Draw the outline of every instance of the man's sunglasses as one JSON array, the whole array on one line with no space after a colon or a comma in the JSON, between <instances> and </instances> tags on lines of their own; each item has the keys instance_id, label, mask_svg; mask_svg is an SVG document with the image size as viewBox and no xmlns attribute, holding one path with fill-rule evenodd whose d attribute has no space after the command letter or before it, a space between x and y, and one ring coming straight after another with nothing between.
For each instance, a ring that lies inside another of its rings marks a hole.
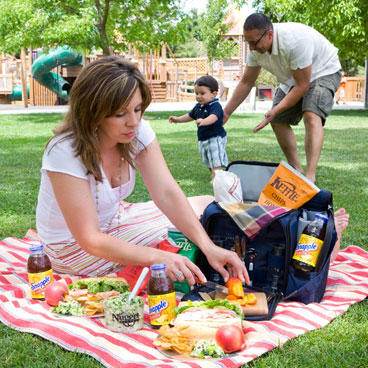
<instances>
[{"instance_id":1,"label":"man's sunglasses","mask_svg":"<svg viewBox=\"0 0 368 368\"><path fill-rule=\"evenodd\" d=\"M249 46L256 47L257 45L266 34L269 30L268 28L267 31L266 29L257 41L248 41Z\"/></svg>"}]
</instances>

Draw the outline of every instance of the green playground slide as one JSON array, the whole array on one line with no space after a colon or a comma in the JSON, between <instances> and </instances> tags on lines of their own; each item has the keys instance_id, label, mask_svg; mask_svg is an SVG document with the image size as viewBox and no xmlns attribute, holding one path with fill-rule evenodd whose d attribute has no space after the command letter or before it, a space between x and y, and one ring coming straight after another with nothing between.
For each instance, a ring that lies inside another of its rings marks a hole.
<instances>
[{"instance_id":1,"label":"green playground slide","mask_svg":"<svg viewBox=\"0 0 368 368\"><path fill-rule=\"evenodd\" d=\"M50 70L54 69L57 65L66 65L70 66L75 65L82 65L82 55L73 51L69 46L63 46L55 48L49 50L49 52L41 55L35 60L32 66L32 75L35 80L57 94L61 99L68 100L71 84L61 77Z\"/></svg>"},{"instance_id":2,"label":"green playground slide","mask_svg":"<svg viewBox=\"0 0 368 368\"><path fill-rule=\"evenodd\" d=\"M7 96L10 101L21 101L22 99L22 86L19 84L15 84L12 93L8 95ZM27 85L27 93L29 97L29 85Z\"/></svg>"}]
</instances>

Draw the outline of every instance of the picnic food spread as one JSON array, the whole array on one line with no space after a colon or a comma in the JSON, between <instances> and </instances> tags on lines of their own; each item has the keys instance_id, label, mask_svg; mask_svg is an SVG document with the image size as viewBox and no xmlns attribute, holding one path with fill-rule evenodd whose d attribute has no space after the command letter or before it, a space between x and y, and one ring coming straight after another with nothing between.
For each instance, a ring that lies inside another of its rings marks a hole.
<instances>
[{"instance_id":1,"label":"picnic food spread","mask_svg":"<svg viewBox=\"0 0 368 368\"><path fill-rule=\"evenodd\" d=\"M104 299L114 296L118 296L122 293L129 291L129 286L124 278L120 277L91 277L82 279L74 283L68 285L68 289L63 300L58 302L52 312L55 313L67 315L81 315L81 309L76 307L75 302L79 304L83 311L82 315L90 316L103 313L104 309L102 303ZM51 289L55 283L52 283L47 287ZM48 304L55 305L50 301L54 299L50 299ZM60 290L61 296L64 291Z\"/></svg>"},{"instance_id":2,"label":"picnic food spread","mask_svg":"<svg viewBox=\"0 0 368 368\"><path fill-rule=\"evenodd\" d=\"M227 284L228 292L227 298L194 302L190 301L182 302L176 307L175 291L172 282L166 274L166 265L162 264L151 265L152 273L147 285L147 291L151 325L159 329L159 336L153 341L154 346L164 354L168 352L175 358L179 356L196 359L216 359L225 357L229 354L244 349L245 345L245 339L242 327L244 300L248 300L243 288L241 280L237 278L230 278ZM61 281L52 282L45 291L47 303L54 306L52 313L64 316L92 316L104 313L105 326L112 331L130 333L139 330L143 327L144 311L144 299L129 292L129 287L125 279L121 277L92 277L82 279L67 286ZM253 303L258 302L254 294L249 300ZM228 300L229 295L236 299Z\"/></svg>"},{"instance_id":3,"label":"picnic food spread","mask_svg":"<svg viewBox=\"0 0 368 368\"><path fill-rule=\"evenodd\" d=\"M173 327L166 325L161 327L159 331L159 335L153 343L159 350L164 351L170 350L178 354L176 358L192 357L209 359L212 358L224 358L226 354L238 351L245 347L245 338L242 329L242 320L244 316L240 306L227 300L216 299L202 302L181 302L175 310L176 317L172 322Z\"/></svg>"},{"instance_id":4,"label":"picnic food spread","mask_svg":"<svg viewBox=\"0 0 368 368\"><path fill-rule=\"evenodd\" d=\"M31 289L31 295L33 299L44 300L44 291L47 286L48 285L53 282L53 274L51 262L49 258L43 251L43 245L36 245L30 247L30 255L27 262L27 269L28 275L29 285Z\"/></svg>"}]
</instances>

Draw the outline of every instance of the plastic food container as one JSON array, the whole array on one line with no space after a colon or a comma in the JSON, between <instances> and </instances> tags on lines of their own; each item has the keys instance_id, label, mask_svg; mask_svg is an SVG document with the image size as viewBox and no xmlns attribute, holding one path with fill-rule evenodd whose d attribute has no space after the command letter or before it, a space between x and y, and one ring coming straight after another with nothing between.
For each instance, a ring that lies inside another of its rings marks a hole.
<instances>
[{"instance_id":1,"label":"plastic food container","mask_svg":"<svg viewBox=\"0 0 368 368\"><path fill-rule=\"evenodd\" d=\"M105 299L103 303L104 307L105 325L109 330L116 332L135 332L143 327L144 305L144 299L139 296L134 297L129 303L128 301L129 293L123 293L121 295Z\"/></svg>"}]
</instances>

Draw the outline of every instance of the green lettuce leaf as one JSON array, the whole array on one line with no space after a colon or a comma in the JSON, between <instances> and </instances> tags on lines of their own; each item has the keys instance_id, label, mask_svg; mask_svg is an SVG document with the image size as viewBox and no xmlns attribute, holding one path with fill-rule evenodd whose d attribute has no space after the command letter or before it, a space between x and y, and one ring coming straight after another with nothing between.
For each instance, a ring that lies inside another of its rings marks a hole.
<instances>
[{"instance_id":1,"label":"green lettuce leaf","mask_svg":"<svg viewBox=\"0 0 368 368\"><path fill-rule=\"evenodd\" d=\"M214 308L226 308L231 310L235 312L242 320L244 319L244 315L240 306L234 303L231 303L229 300L225 299L214 299L216 300L211 300L200 302L193 302L192 305L185 305L180 307L176 307L174 310L175 316L190 308L196 307L207 308L211 309Z\"/></svg>"},{"instance_id":2,"label":"green lettuce leaf","mask_svg":"<svg viewBox=\"0 0 368 368\"><path fill-rule=\"evenodd\" d=\"M70 290L74 288L79 289L85 289L87 288L89 292L95 294L99 292L102 292L114 290L121 293L129 291L129 285L123 283L123 281L106 278L107 279L93 280L80 280L72 284L69 284L68 287Z\"/></svg>"}]
</instances>

